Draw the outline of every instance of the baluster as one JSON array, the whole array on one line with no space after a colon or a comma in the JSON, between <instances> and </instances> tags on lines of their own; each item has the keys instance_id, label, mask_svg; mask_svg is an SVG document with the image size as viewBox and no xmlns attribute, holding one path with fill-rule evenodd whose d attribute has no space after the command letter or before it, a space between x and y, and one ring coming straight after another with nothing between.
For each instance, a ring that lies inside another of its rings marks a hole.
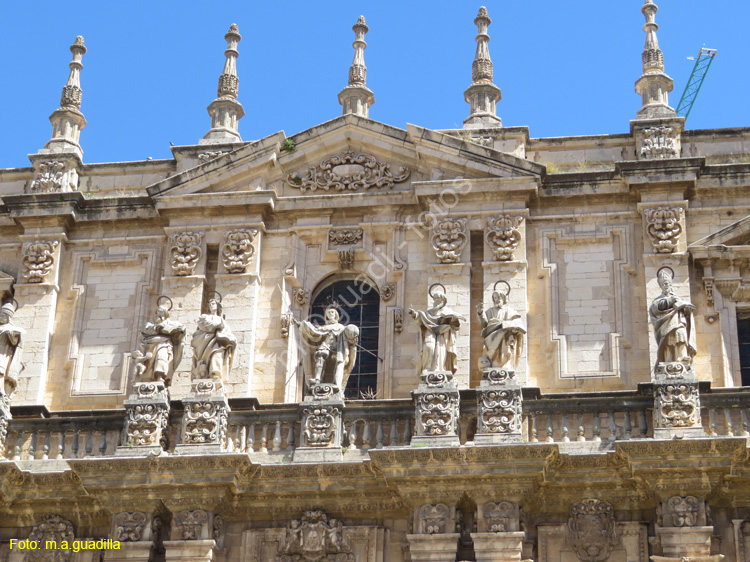
<instances>
[{"instance_id":1,"label":"baluster","mask_svg":"<svg viewBox=\"0 0 750 562\"><path fill-rule=\"evenodd\" d=\"M617 427L615 419L615 413L612 409L607 412L608 417L610 434L609 437L609 441L615 441L617 437Z\"/></svg>"},{"instance_id":2,"label":"baluster","mask_svg":"<svg viewBox=\"0 0 750 562\"><path fill-rule=\"evenodd\" d=\"M568 413L563 411L562 418L562 442L570 442L569 433Z\"/></svg>"},{"instance_id":3,"label":"baluster","mask_svg":"<svg viewBox=\"0 0 750 562\"><path fill-rule=\"evenodd\" d=\"M32 430L31 437L28 452L28 457L27 455L28 460L34 460L36 455L37 439L37 430Z\"/></svg>"},{"instance_id":4,"label":"baluster","mask_svg":"<svg viewBox=\"0 0 750 562\"><path fill-rule=\"evenodd\" d=\"M13 460L21 460L22 447L23 443L23 432L19 432L16 437L16 442L14 446Z\"/></svg>"},{"instance_id":5,"label":"baluster","mask_svg":"<svg viewBox=\"0 0 750 562\"><path fill-rule=\"evenodd\" d=\"M294 432L295 424L293 420L289 424L289 429L287 435L287 451L292 452L294 449L295 441Z\"/></svg>"},{"instance_id":6,"label":"baluster","mask_svg":"<svg viewBox=\"0 0 750 562\"><path fill-rule=\"evenodd\" d=\"M281 450L281 421L276 421L275 427L275 431L272 443L273 446L272 449L273 452L277 452Z\"/></svg>"},{"instance_id":7,"label":"baluster","mask_svg":"<svg viewBox=\"0 0 750 562\"><path fill-rule=\"evenodd\" d=\"M247 434L247 426L241 424L240 428L238 442L238 451L242 453L246 452Z\"/></svg>"},{"instance_id":8,"label":"baluster","mask_svg":"<svg viewBox=\"0 0 750 562\"><path fill-rule=\"evenodd\" d=\"M593 414L593 441L597 442L601 442L601 427L600 412L596 410Z\"/></svg>"},{"instance_id":9,"label":"baluster","mask_svg":"<svg viewBox=\"0 0 750 562\"><path fill-rule=\"evenodd\" d=\"M261 432L260 452L264 453L268 453L267 444L267 440L268 424L267 422L262 425Z\"/></svg>"},{"instance_id":10,"label":"baluster","mask_svg":"<svg viewBox=\"0 0 750 562\"><path fill-rule=\"evenodd\" d=\"M348 446L350 450L357 450L356 439L357 439L356 432L356 420L347 420L345 424L346 429L347 439Z\"/></svg>"},{"instance_id":11,"label":"baluster","mask_svg":"<svg viewBox=\"0 0 750 562\"><path fill-rule=\"evenodd\" d=\"M731 416L731 412L729 408L725 407L723 410L725 423L726 436L734 436Z\"/></svg>"},{"instance_id":12,"label":"baluster","mask_svg":"<svg viewBox=\"0 0 750 562\"><path fill-rule=\"evenodd\" d=\"M624 413L625 417L624 438L626 440L630 440L632 437L632 427L631 414L630 410L626 409Z\"/></svg>"},{"instance_id":13,"label":"baluster","mask_svg":"<svg viewBox=\"0 0 750 562\"><path fill-rule=\"evenodd\" d=\"M65 446L66 434L65 430L61 430L59 436L57 459L63 459L65 454Z\"/></svg>"},{"instance_id":14,"label":"baluster","mask_svg":"<svg viewBox=\"0 0 750 562\"><path fill-rule=\"evenodd\" d=\"M255 422L251 423L248 435L248 442L247 446L248 452L255 452L256 434L256 426Z\"/></svg>"},{"instance_id":15,"label":"baluster","mask_svg":"<svg viewBox=\"0 0 750 562\"><path fill-rule=\"evenodd\" d=\"M578 432L577 441L585 441L585 431L583 417L583 412L579 410L578 417Z\"/></svg>"},{"instance_id":16,"label":"baluster","mask_svg":"<svg viewBox=\"0 0 750 562\"><path fill-rule=\"evenodd\" d=\"M716 436L716 414L714 408L709 408L709 436Z\"/></svg>"},{"instance_id":17,"label":"baluster","mask_svg":"<svg viewBox=\"0 0 750 562\"><path fill-rule=\"evenodd\" d=\"M364 450L371 448L371 437L370 420L363 420L364 424L363 436L361 449Z\"/></svg>"},{"instance_id":18,"label":"baluster","mask_svg":"<svg viewBox=\"0 0 750 562\"><path fill-rule=\"evenodd\" d=\"M535 443L538 442L538 425L537 412L532 412L530 420L531 430L531 437L530 441Z\"/></svg>"},{"instance_id":19,"label":"baluster","mask_svg":"<svg viewBox=\"0 0 750 562\"><path fill-rule=\"evenodd\" d=\"M106 429L102 429L104 430L101 430L101 437L99 445L99 456L103 456L102 457L106 455L107 445L107 433Z\"/></svg>"},{"instance_id":20,"label":"baluster","mask_svg":"<svg viewBox=\"0 0 750 562\"><path fill-rule=\"evenodd\" d=\"M554 442L552 413L551 412L547 414L547 417L546 442L550 443Z\"/></svg>"},{"instance_id":21,"label":"baluster","mask_svg":"<svg viewBox=\"0 0 750 562\"><path fill-rule=\"evenodd\" d=\"M741 422L742 436L746 436L750 435L750 432L748 432L748 422L747 411L743 408L741 411Z\"/></svg>"},{"instance_id":22,"label":"baluster","mask_svg":"<svg viewBox=\"0 0 750 562\"><path fill-rule=\"evenodd\" d=\"M639 426L640 438L646 438L648 430L645 408L641 408L638 413L639 421Z\"/></svg>"},{"instance_id":23,"label":"baluster","mask_svg":"<svg viewBox=\"0 0 750 562\"><path fill-rule=\"evenodd\" d=\"M397 418L392 418L391 422L389 434L389 446L393 447L398 445L398 441Z\"/></svg>"},{"instance_id":24,"label":"baluster","mask_svg":"<svg viewBox=\"0 0 750 562\"><path fill-rule=\"evenodd\" d=\"M45 437L44 442L42 449L42 459L46 461L49 457L51 432L49 428L45 433Z\"/></svg>"},{"instance_id":25,"label":"baluster","mask_svg":"<svg viewBox=\"0 0 750 562\"><path fill-rule=\"evenodd\" d=\"M378 424L376 434L376 442L377 440L376 448L383 448L384 433L383 426L383 420L381 417L378 421Z\"/></svg>"},{"instance_id":26,"label":"baluster","mask_svg":"<svg viewBox=\"0 0 750 562\"><path fill-rule=\"evenodd\" d=\"M74 429L74 435L72 449L72 458L78 458L80 442L79 430L78 429Z\"/></svg>"},{"instance_id":27,"label":"baluster","mask_svg":"<svg viewBox=\"0 0 750 562\"><path fill-rule=\"evenodd\" d=\"M227 430L226 448L226 452L235 452L235 439L231 436L236 430L238 426L229 426Z\"/></svg>"},{"instance_id":28,"label":"baluster","mask_svg":"<svg viewBox=\"0 0 750 562\"><path fill-rule=\"evenodd\" d=\"M85 457L89 457L92 456L93 446L93 434L94 432L93 427L89 429L86 441L85 448Z\"/></svg>"}]
</instances>

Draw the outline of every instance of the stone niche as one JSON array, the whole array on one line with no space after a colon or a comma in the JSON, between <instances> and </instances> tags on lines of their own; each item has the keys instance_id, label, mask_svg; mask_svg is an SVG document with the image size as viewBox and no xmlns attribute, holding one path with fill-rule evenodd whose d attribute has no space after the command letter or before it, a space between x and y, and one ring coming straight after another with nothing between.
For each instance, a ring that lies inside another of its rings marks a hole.
<instances>
[{"instance_id":1,"label":"stone niche","mask_svg":"<svg viewBox=\"0 0 750 562\"><path fill-rule=\"evenodd\" d=\"M240 562L266 561L271 562L384 562L385 530L375 526L348 526L318 510L306 511L299 519L291 519L285 527L248 530L243 533Z\"/></svg>"}]
</instances>

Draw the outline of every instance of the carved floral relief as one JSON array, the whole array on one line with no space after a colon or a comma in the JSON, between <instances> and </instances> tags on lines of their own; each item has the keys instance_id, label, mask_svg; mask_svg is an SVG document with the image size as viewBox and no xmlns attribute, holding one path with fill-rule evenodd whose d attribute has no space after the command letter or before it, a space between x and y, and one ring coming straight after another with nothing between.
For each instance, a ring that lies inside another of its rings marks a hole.
<instances>
[{"instance_id":1,"label":"carved floral relief","mask_svg":"<svg viewBox=\"0 0 750 562\"><path fill-rule=\"evenodd\" d=\"M432 224L433 231L431 242L439 263L456 263L460 261L461 253L468 241L466 230L468 219L464 218L446 218L444 219L436 219Z\"/></svg>"},{"instance_id":2,"label":"carved floral relief","mask_svg":"<svg viewBox=\"0 0 750 562\"><path fill-rule=\"evenodd\" d=\"M224 241L221 251L221 256L224 267L230 273L245 273L247 270L255 252L255 248L253 244L254 240L258 233L258 229L235 229L224 233Z\"/></svg>"},{"instance_id":3,"label":"carved floral relief","mask_svg":"<svg viewBox=\"0 0 750 562\"><path fill-rule=\"evenodd\" d=\"M654 253L672 253L677 249L681 233L683 229L680 221L685 209L678 207L672 208L664 207L651 208L644 211L647 222L647 232L653 247Z\"/></svg>"},{"instance_id":4,"label":"carved floral relief","mask_svg":"<svg viewBox=\"0 0 750 562\"><path fill-rule=\"evenodd\" d=\"M184 231L186 232L173 233L170 237L171 248L170 249L170 263L173 273L178 276L185 276L194 274L196 266L202 254L201 245L203 232Z\"/></svg>"},{"instance_id":5,"label":"carved floral relief","mask_svg":"<svg viewBox=\"0 0 750 562\"><path fill-rule=\"evenodd\" d=\"M502 215L497 217L491 217L487 218L487 225L486 240L492 251L495 260L502 261L514 260L514 253L521 241L521 237L520 226L525 218L521 216Z\"/></svg>"},{"instance_id":6,"label":"carved floral relief","mask_svg":"<svg viewBox=\"0 0 750 562\"><path fill-rule=\"evenodd\" d=\"M350 229L334 229L329 231L329 241L331 245L354 245L360 243L363 237L363 229L359 228L354 228Z\"/></svg>"},{"instance_id":7,"label":"carved floral relief","mask_svg":"<svg viewBox=\"0 0 750 562\"><path fill-rule=\"evenodd\" d=\"M60 242L56 240L36 240L23 243L23 252L22 265L23 267L22 276L25 282L30 283L40 283L44 282L51 272L54 265L55 259L54 253Z\"/></svg>"}]
</instances>

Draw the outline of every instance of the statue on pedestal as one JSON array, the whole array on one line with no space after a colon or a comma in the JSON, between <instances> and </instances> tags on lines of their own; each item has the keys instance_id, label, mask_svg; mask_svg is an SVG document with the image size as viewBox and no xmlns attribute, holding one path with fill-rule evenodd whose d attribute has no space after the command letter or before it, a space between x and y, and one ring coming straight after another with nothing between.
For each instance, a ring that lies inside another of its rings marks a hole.
<instances>
[{"instance_id":1,"label":"statue on pedestal","mask_svg":"<svg viewBox=\"0 0 750 562\"><path fill-rule=\"evenodd\" d=\"M193 359L191 377L194 381L198 379L212 379L219 388L227 381L232 365L233 357L237 342L223 316L223 307L221 303L221 295L217 292L213 292L208 302L209 313L200 315L196 330L192 337Z\"/></svg>"},{"instance_id":2,"label":"statue on pedestal","mask_svg":"<svg viewBox=\"0 0 750 562\"><path fill-rule=\"evenodd\" d=\"M461 323L466 321L464 317L446 308L447 300L444 285L437 283L430 286L429 294L433 301L433 307L425 311L418 311L410 308L409 313L416 321L420 327L421 333L417 365L419 374L426 371L447 371L455 374L457 369L456 344L456 335ZM436 286L441 286L444 292L432 292Z\"/></svg>"},{"instance_id":3,"label":"statue on pedestal","mask_svg":"<svg viewBox=\"0 0 750 562\"><path fill-rule=\"evenodd\" d=\"M171 382L172 373L182 357L183 342L185 335L185 328L180 322L170 319L170 311L172 307L172 300L165 296L161 296L157 302L157 307L153 318L147 322L141 333L141 340L140 349L132 353L135 367L135 382L162 382L168 387Z\"/></svg>"},{"instance_id":4,"label":"statue on pedestal","mask_svg":"<svg viewBox=\"0 0 750 562\"><path fill-rule=\"evenodd\" d=\"M522 354L524 339L526 332L522 315L507 304L511 288L507 282L500 281L495 284L492 295L493 305L485 311L480 303L477 308L477 314L483 329L481 334L485 353L479 360L479 369L498 368L514 372ZM502 283L508 288L504 293L497 291L498 283Z\"/></svg>"},{"instance_id":5,"label":"statue on pedestal","mask_svg":"<svg viewBox=\"0 0 750 562\"><path fill-rule=\"evenodd\" d=\"M318 383L334 383L342 392L345 388L347 381L356 361L359 336L359 329L355 324L344 325L339 322L340 316L335 305L330 305L325 312L325 324L318 326L306 320L302 321L292 319L294 324L299 328L302 339L309 348L309 352L305 354L303 359L305 372L308 377L308 388Z\"/></svg>"},{"instance_id":6,"label":"statue on pedestal","mask_svg":"<svg viewBox=\"0 0 750 562\"><path fill-rule=\"evenodd\" d=\"M657 281L663 293L654 299L649 309L650 320L654 326L654 331L658 348L657 355L657 363L678 362L689 365L696 353L696 339L693 316L693 312L696 307L692 304L683 300L674 293L672 286L674 271L668 267L662 267L657 273Z\"/></svg>"},{"instance_id":7,"label":"statue on pedestal","mask_svg":"<svg viewBox=\"0 0 750 562\"><path fill-rule=\"evenodd\" d=\"M17 308L16 300L11 301L0 306L0 401L9 407L11 397L17 385L17 379L20 368L20 358L22 347L22 336L26 331L12 324L12 318Z\"/></svg>"}]
</instances>

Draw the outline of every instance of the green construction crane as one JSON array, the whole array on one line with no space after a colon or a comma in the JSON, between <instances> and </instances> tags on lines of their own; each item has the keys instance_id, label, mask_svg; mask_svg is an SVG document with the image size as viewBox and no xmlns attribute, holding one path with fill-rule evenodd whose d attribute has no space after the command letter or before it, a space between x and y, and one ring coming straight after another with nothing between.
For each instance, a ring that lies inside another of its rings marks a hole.
<instances>
[{"instance_id":1,"label":"green construction crane","mask_svg":"<svg viewBox=\"0 0 750 562\"><path fill-rule=\"evenodd\" d=\"M680 101L676 111L677 115L688 118L696 99L705 79L706 75L717 52L716 49L701 48L691 75ZM691 56L689 60L694 60Z\"/></svg>"}]
</instances>

